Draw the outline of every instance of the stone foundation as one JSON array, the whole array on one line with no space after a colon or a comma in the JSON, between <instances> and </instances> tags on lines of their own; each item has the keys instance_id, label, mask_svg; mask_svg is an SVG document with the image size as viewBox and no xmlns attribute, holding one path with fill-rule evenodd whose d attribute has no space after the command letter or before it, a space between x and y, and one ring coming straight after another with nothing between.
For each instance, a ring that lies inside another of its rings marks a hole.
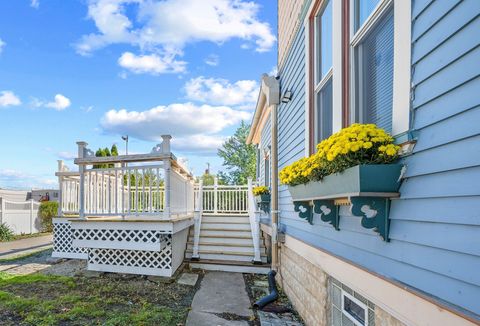
<instances>
[{"instance_id":1,"label":"stone foundation","mask_svg":"<svg viewBox=\"0 0 480 326\"><path fill-rule=\"evenodd\" d=\"M280 267L277 276L277 280L278 284L288 296L293 305L304 321L307 326L351 326L355 325L349 319L342 315L339 305L339 296L342 290L353 296L365 304L368 308L368 314L369 326L403 326L405 325L366 299L359 292L358 294L335 279L335 275L328 275L322 269L311 263L295 252L283 244L279 251L279 263Z\"/></svg>"}]
</instances>

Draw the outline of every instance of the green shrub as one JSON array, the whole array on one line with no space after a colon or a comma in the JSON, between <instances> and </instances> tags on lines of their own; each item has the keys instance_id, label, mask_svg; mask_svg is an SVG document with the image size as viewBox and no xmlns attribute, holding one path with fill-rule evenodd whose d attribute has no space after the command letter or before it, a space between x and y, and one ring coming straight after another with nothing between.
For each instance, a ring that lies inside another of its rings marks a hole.
<instances>
[{"instance_id":1,"label":"green shrub","mask_svg":"<svg viewBox=\"0 0 480 326\"><path fill-rule=\"evenodd\" d=\"M56 216L57 216L58 210L58 202L50 201L45 201L40 204L39 211L38 213L41 220L42 230L42 231L47 232L52 232L53 230L52 218Z\"/></svg>"},{"instance_id":2,"label":"green shrub","mask_svg":"<svg viewBox=\"0 0 480 326\"><path fill-rule=\"evenodd\" d=\"M0 242L10 241L14 239L14 234L11 228L5 223L1 223L0 226Z\"/></svg>"}]
</instances>

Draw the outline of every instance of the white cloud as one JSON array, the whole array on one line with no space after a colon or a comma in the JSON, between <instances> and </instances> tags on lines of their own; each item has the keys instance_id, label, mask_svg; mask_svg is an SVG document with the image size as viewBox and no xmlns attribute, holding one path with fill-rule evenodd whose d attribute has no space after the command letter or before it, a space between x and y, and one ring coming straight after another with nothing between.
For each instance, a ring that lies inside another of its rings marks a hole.
<instances>
[{"instance_id":1,"label":"white cloud","mask_svg":"<svg viewBox=\"0 0 480 326\"><path fill-rule=\"evenodd\" d=\"M67 151L61 151L57 153L57 155L60 159L65 160L72 160L78 156L74 153Z\"/></svg>"},{"instance_id":2,"label":"white cloud","mask_svg":"<svg viewBox=\"0 0 480 326\"><path fill-rule=\"evenodd\" d=\"M145 73L149 73L155 75L166 73L177 73L185 71L186 62L182 61L177 61L174 54L168 55L160 56L156 54L146 55L136 55L130 52L125 52L118 60L119 65L124 68L129 70L136 74Z\"/></svg>"},{"instance_id":3,"label":"white cloud","mask_svg":"<svg viewBox=\"0 0 480 326\"><path fill-rule=\"evenodd\" d=\"M46 102L41 100L37 98L32 98L31 102L31 106L36 108L43 107L50 108L54 109L58 111L61 111L67 108L71 105L71 103L70 99L61 94L56 94L53 101L49 102Z\"/></svg>"},{"instance_id":4,"label":"white cloud","mask_svg":"<svg viewBox=\"0 0 480 326\"><path fill-rule=\"evenodd\" d=\"M208 155L216 155L219 148L220 148L227 138L228 137L217 135L206 135L198 134L200 135L195 135L183 137L175 138L172 139L172 147L181 151L185 153L190 153Z\"/></svg>"},{"instance_id":5,"label":"white cloud","mask_svg":"<svg viewBox=\"0 0 480 326\"><path fill-rule=\"evenodd\" d=\"M206 58L204 62L208 65L213 66L217 66L219 64L220 60L218 55L212 54Z\"/></svg>"},{"instance_id":6,"label":"white cloud","mask_svg":"<svg viewBox=\"0 0 480 326\"><path fill-rule=\"evenodd\" d=\"M257 52L263 52L271 50L276 41L269 24L258 19L259 5L251 1L235 0L168 0L160 1L152 0L148 1L136 0L90 0L88 7L88 17L95 22L97 32L83 36L76 45L77 52L83 55L88 55L100 48L113 44L123 43L139 47L143 53L149 52L158 57L160 62L177 62L175 58L182 55L182 51L186 44L204 41L220 44L235 38L240 39L254 47ZM126 13L127 9L137 14L128 17Z\"/></svg>"},{"instance_id":7,"label":"white cloud","mask_svg":"<svg viewBox=\"0 0 480 326\"><path fill-rule=\"evenodd\" d=\"M278 74L278 70L277 66L274 66L269 73L270 76L272 76L276 77Z\"/></svg>"},{"instance_id":8,"label":"white cloud","mask_svg":"<svg viewBox=\"0 0 480 326\"><path fill-rule=\"evenodd\" d=\"M0 169L0 187L14 189L29 189L54 188L58 188L58 182L55 178L51 178L47 176L38 175L34 175L20 171L12 169Z\"/></svg>"},{"instance_id":9,"label":"white cloud","mask_svg":"<svg viewBox=\"0 0 480 326\"><path fill-rule=\"evenodd\" d=\"M63 110L67 108L71 105L71 103L70 99L61 94L56 94L54 98L54 101L46 104L46 107L51 108L52 108L59 111Z\"/></svg>"},{"instance_id":10,"label":"white cloud","mask_svg":"<svg viewBox=\"0 0 480 326\"><path fill-rule=\"evenodd\" d=\"M157 141L161 140L161 135L170 133L173 137L177 138L195 135L212 135L238 123L242 120L249 120L252 115L248 112L235 110L229 107L223 106L197 105L190 103L184 103L182 104L173 104L166 106L158 106L146 111L111 110L106 113L102 119L101 124L104 131L117 134L126 134L139 139L151 141Z\"/></svg>"},{"instance_id":11,"label":"white cloud","mask_svg":"<svg viewBox=\"0 0 480 326\"><path fill-rule=\"evenodd\" d=\"M30 6L36 9L38 9L40 4L39 0L31 0Z\"/></svg>"},{"instance_id":12,"label":"white cloud","mask_svg":"<svg viewBox=\"0 0 480 326\"><path fill-rule=\"evenodd\" d=\"M0 94L0 107L16 106L21 104L21 101L19 97L15 95L12 91L1 91Z\"/></svg>"},{"instance_id":13,"label":"white cloud","mask_svg":"<svg viewBox=\"0 0 480 326\"><path fill-rule=\"evenodd\" d=\"M6 43L1 39L0 40L0 54L2 53L4 46L5 48Z\"/></svg>"},{"instance_id":14,"label":"white cloud","mask_svg":"<svg viewBox=\"0 0 480 326\"><path fill-rule=\"evenodd\" d=\"M185 87L186 97L191 100L210 103L218 105L227 105L232 106L243 105L241 106L249 105L253 108L252 104L256 103L258 97L259 87L257 82L253 80L241 80L232 84L226 79L206 78L202 76L187 81Z\"/></svg>"}]
</instances>

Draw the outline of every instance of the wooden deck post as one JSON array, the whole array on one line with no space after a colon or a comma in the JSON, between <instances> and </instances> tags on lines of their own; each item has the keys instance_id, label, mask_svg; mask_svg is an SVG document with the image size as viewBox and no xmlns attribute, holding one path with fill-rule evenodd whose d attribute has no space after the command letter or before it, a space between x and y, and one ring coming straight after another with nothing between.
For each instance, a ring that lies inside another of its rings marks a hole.
<instances>
[{"instance_id":1,"label":"wooden deck post","mask_svg":"<svg viewBox=\"0 0 480 326\"><path fill-rule=\"evenodd\" d=\"M62 210L63 202L63 178L60 174L58 177L59 190L58 199L59 206L58 204L58 209L57 214L59 217L63 216L63 208ZM64 168L64 164L63 160L58 160L58 172L63 172Z\"/></svg>"},{"instance_id":2,"label":"wooden deck post","mask_svg":"<svg viewBox=\"0 0 480 326\"><path fill-rule=\"evenodd\" d=\"M79 188L80 195L79 193L79 216L81 219L85 219L85 169L85 165L81 164L79 166L80 183ZM88 143L87 143L83 141L79 141L78 143L77 141L78 149L78 158L84 158L85 154L85 150Z\"/></svg>"},{"instance_id":3,"label":"wooden deck post","mask_svg":"<svg viewBox=\"0 0 480 326\"><path fill-rule=\"evenodd\" d=\"M218 179L215 175L214 180L214 214L218 214Z\"/></svg>"},{"instance_id":4,"label":"wooden deck post","mask_svg":"<svg viewBox=\"0 0 480 326\"><path fill-rule=\"evenodd\" d=\"M165 175L164 179L165 195L164 210L163 215L165 219L169 219L171 216L171 158L169 157L163 160L164 165L164 169ZM165 154L170 154L170 141L172 137L169 135L162 135L162 152Z\"/></svg>"}]
</instances>

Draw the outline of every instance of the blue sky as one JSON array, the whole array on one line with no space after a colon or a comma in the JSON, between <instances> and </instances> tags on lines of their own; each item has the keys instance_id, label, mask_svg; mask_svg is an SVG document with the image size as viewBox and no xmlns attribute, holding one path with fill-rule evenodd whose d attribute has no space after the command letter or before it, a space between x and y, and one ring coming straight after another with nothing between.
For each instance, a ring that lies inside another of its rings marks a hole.
<instances>
[{"instance_id":1,"label":"blue sky","mask_svg":"<svg viewBox=\"0 0 480 326\"><path fill-rule=\"evenodd\" d=\"M119 136L128 133L130 137L129 152L148 153L162 134L169 133L174 137L173 150L177 156L187 158L194 172L199 175L209 161L214 171L220 170L222 161L214 154L220 143L234 131L242 119L250 122L258 92L258 81L261 74L273 71L276 61L276 1L204 0L17 0L0 2L0 188L56 187L55 171L58 159L63 159L74 169L72 157L76 151L76 140L86 140L92 150L117 143L121 151L125 148Z\"/></svg>"}]
</instances>

